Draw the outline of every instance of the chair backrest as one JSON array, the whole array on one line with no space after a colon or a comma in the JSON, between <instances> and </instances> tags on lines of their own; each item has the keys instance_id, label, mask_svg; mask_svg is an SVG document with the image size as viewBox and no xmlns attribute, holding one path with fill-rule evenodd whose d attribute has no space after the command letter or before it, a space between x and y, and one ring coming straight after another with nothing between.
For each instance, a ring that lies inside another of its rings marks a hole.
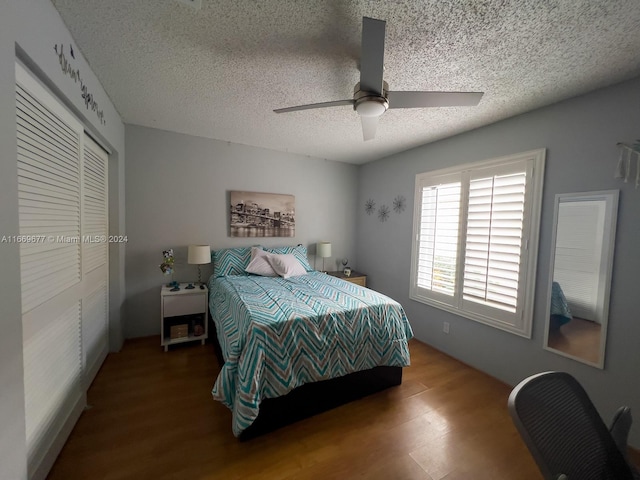
<instances>
[{"instance_id":1,"label":"chair backrest","mask_svg":"<svg viewBox=\"0 0 640 480\"><path fill-rule=\"evenodd\" d=\"M545 479L557 479L563 474L570 480L633 480L633 475L607 428L582 386L569 374L562 372L546 372L531 376L520 383L511 392L508 403L510 413L515 425L530 451Z\"/></svg>"}]
</instances>

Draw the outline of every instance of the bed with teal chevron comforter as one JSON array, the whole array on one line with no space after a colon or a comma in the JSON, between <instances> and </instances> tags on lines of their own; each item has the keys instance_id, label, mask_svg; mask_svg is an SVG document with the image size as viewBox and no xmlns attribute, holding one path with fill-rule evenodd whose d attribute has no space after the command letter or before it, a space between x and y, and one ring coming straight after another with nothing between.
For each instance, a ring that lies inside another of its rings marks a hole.
<instances>
[{"instance_id":1,"label":"bed with teal chevron comforter","mask_svg":"<svg viewBox=\"0 0 640 480\"><path fill-rule=\"evenodd\" d=\"M210 300L209 304L225 362L213 388L213 396L233 411L233 434L239 436L258 416L260 404L263 399L279 397L302 385L380 366L409 366L410 358L407 342L413 335L404 311L399 303L377 292L319 272L309 272L309 274L289 278L233 275L209 279Z\"/></svg>"}]
</instances>

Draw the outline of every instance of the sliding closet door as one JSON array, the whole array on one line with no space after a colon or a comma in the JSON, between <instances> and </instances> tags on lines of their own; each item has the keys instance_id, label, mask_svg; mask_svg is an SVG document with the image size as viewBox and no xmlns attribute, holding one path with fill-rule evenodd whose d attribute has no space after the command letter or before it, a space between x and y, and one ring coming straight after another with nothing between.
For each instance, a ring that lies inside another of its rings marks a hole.
<instances>
[{"instance_id":1,"label":"sliding closet door","mask_svg":"<svg viewBox=\"0 0 640 480\"><path fill-rule=\"evenodd\" d=\"M106 355L108 342L107 313L108 298L107 189L107 155L99 146L85 135L82 124L72 115L20 65L16 64L16 120L19 209L19 235L12 239L20 244L26 430L30 478L40 478L46 473L86 403L86 389Z\"/></svg>"}]
</instances>

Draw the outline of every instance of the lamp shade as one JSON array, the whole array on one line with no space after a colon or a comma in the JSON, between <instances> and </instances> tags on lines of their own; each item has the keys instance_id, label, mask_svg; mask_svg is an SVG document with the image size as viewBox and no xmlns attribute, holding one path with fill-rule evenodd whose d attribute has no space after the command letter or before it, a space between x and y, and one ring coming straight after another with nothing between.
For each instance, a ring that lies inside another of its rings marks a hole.
<instances>
[{"instance_id":1,"label":"lamp shade","mask_svg":"<svg viewBox=\"0 0 640 480\"><path fill-rule=\"evenodd\" d=\"M207 264L211 263L211 251L209 245L189 245L188 250L188 264Z\"/></svg>"},{"instance_id":2,"label":"lamp shade","mask_svg":"<svg viewBox=\"0 0 640 480\"><path fill-rule=\"evenodd\" d=\"M329 242L318 242L316 248L316 252L318 256L322 258L326 258L331 257L331 243Z\"/></svg>"}]
</instances>

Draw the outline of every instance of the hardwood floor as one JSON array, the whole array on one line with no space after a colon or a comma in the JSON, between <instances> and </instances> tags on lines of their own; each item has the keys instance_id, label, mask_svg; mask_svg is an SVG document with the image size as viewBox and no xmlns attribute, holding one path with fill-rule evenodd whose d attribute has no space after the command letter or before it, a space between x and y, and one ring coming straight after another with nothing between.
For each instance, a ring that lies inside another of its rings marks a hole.
<instances>
[{"instance_id":1,"label":"hardwood floor","mask_svg":"<svg viewBox=\"0 0 640 480\"><path fill-rule=\"evenodd\" d=\"M120 353L109 355L89 392L90 408L83 413L50 474L49 479L193 479L202 480L225 479L413 479L417 480L498 479L541 479L537 468L511 422L506 406L510 387L415 340L410 341L412 366L405 369L403 384L246 442L240 442L231 434L231 412L212 398L210 393L218 368L212 345L188 345L163 353L158 336L128 341Z\"/></svg>"},{"instance_id":2,"label":"hardwood floor","mask_svg":"<svg viewBox=\"0 0 640 480\"><path fill-rule=\"evenodd\" d=\"M549 331L548 346L573 356L578 357L590 362L595 363L600 362L601 349L600 345L601 341L601 325L594 322L574 317L571 321L557 329Z\"/></svg>"}]
</instances>

